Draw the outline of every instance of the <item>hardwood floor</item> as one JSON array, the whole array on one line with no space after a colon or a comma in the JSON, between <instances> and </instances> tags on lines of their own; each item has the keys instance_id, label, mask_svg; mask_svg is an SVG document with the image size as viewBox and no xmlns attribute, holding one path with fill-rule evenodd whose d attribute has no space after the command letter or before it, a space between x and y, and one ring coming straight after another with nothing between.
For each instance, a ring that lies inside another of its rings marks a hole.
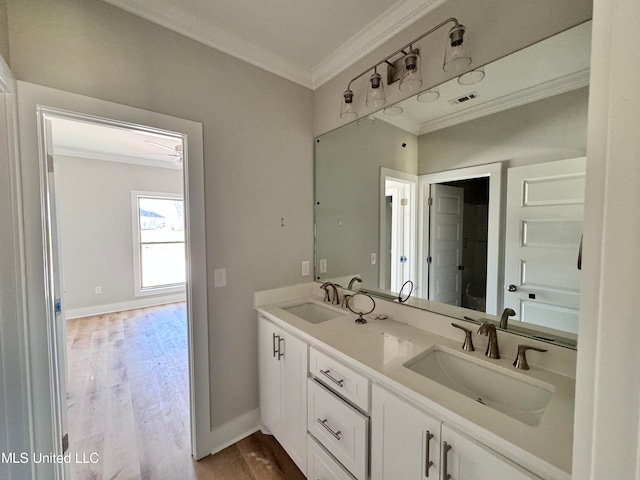
<instances>
[{"instance_id":1,"label":"hardwood floor","mask_svg":"<svg viewBox=\"0 0 640 480\"><path fill-rule=\"evenodd\" d=\"M188 368L185 305L180 303L70 320L67 324L69 440L72 458L91 460L90 453L97 453L98 463L70 463L72 480L108 480L133 479L166 480L296 480L305 478L274 438L258 432L217 454L196 462L190 457Z\"/></svg>"}]
</instances>

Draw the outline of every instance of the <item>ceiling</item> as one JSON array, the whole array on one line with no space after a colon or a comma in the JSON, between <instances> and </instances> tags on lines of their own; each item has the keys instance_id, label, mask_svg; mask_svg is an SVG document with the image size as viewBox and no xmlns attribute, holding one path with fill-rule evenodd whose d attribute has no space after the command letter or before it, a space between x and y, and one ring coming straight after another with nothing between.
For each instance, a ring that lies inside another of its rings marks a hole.
<instances>
[{"instance_id":1,"label":"ceiling","mask_svg":"<svg viewBox=\"0 0 640 480\"><path fill-rule=\"evenodd\" d=\"M315 89L376 48L443 2L442 0L192 0L103 0L124 10L309 88Z\"/></svg>"}]
</instances>

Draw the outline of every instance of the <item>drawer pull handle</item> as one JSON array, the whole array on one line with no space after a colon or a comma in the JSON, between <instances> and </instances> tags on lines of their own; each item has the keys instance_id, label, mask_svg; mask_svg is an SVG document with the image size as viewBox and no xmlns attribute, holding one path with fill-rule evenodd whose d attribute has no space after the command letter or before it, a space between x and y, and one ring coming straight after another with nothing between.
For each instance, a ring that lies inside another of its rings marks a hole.
<instances>
[{"instance_id":1,"label":"drawer pull handle","mask_svg":"<svg viewBox=\"0 0 640 480\"><path fill-rule=\"evenodd\" d=\"M318 423L319 423L333 436L338 440L341 440L340 433L341 435L341 431L336 432L329 427L326 423L327 419L322 420L319 418L317 418Z\"/></svg>"},{"instance_id":2,"label":"drawer pull handle","mask_svg":"<svg viewBox=\"0 0 640 480\"><path fill-rule=\"evenodd\" d=\"M433 461L430 460L430 442L434 437L434 435L430 433L427 429L426 434L426 440L425 463L425 477L429 478L429 470L432 465L433 467Z\"/></svg>"},{"instance_id":3,"label":"drawer pull handle","mask_svg":"<svg viewBox=\"0 0 640 480\"><path fill-rule=\"evenodd\" d=\"M451 448L452 448L451 445L446 442L443 442L443 458L442 463L443 473L443 477L442 475L443 480L450 480L451 476L448 472L448 453Z\"/></svg>"},{"instance_id":4,"label":"drawer pull handle","mask_svg":"<svg viewBox=\"0 0 640 480\"><path fill-rule=\"evenodd\" d=\"M331 375L329 374L330 370L329 369L325 371L325 370L320 369L320 373L327 377L328 378L334 383L338 385L339 387L344 388L344 384L343 386L344 380L342 379L338 380Z\"/></svg>"}]
</instances>

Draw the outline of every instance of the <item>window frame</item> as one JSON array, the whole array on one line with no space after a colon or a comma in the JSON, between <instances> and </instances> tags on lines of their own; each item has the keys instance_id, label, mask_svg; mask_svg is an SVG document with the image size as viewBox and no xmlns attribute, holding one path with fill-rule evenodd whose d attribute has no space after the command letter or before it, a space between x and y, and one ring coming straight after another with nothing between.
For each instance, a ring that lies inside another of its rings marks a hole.
<instances>
[{"instance_id":1,"label":"window frame","mask_svg":"<svg viewBox=\"0 0 640 480\"><path fill-rule=\"evenodd\" d=\"M186 292L186 276L184 283L180 284L143 288L142 285L142 266L140 224L139 205L138 198L154 198L170 200L178 200L182 201L184 206L184 195L180 193L156 192L131 190L132 222L133 254L133 266L134 296L138 297L158 295L165 295ZM186 253L186 235L183 244L184 243ZM186 218L185 220L185 236L186 234ZM185 259L185 269L186 267L186 257Z\"/></svg>"}]
</instances>

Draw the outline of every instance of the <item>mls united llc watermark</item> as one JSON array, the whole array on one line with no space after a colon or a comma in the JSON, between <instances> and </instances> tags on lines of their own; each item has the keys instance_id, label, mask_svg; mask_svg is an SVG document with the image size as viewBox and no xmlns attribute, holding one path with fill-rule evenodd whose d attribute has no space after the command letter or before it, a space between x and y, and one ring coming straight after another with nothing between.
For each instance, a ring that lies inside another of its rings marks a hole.
<instances>
[{"instance_id":1,"label":"mls united llc watermark","mask_svg":"<svg viewBox=\"0 0 640 480\"><path fill-rule=\"evenodd\" d=\"M96 452L76 452L73 455L69 452L65 454L61 454L33 452L0 452L0 463L11 464L24 464L28 463L43 464L95 464L99 462L99 454Z\"/></svg>"}]
</instances>

